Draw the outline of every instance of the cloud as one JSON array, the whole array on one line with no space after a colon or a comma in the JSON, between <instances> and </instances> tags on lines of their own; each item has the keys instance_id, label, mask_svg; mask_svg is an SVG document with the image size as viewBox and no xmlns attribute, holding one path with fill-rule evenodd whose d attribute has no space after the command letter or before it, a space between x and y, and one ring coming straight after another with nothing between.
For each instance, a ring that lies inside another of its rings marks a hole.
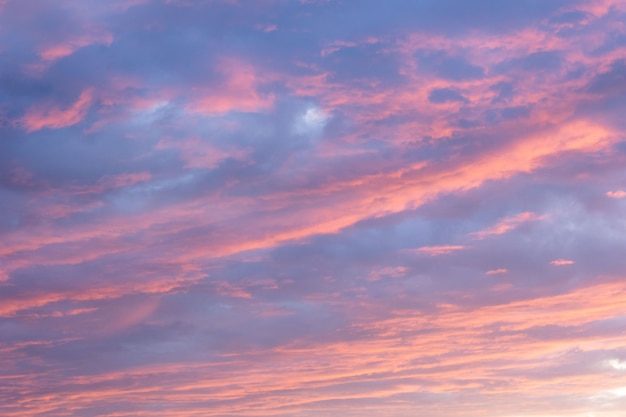
<instances>
[{"instance_id":1,"label":"cloud","mask_svg":"<svg viewBox=\"0 0 626 417\"><path fill-rule=\"evenodd\" d=\"M437 246L428 246L415 249L415 252L426 254L431 256L444 255L452 253L459 250L465 249L465 247L461 245L441 245Z\"/></svg>"},{"instance_id":2,"label":"cloud","mask_svg":"<svg viewBox=\"0 0 626 417\"><path fill-rule=\"evenodd\" d=\"M85 117L93 101L94 97L92 89L86 89L80 95L76 101L67 108L63 108L51 103L44 103L36 105L30 108L22 118L21 121L28 133L45 128L57 129L72 126L82 121Z\"/></svg>"},{"instance_id":3,"label":"cloud","mask_svg":"<svg viewBox=\"0 0 626 417\"><path fill-rule=\"evenodd\" d=\"M530 212L523 212L514 216L508 217L501 220L496 224L484 230L472 233L471 236L475 239L483 239L490 236L499 235L506 233L516 228L525 223L541 220L546 217Z\"/></svg>"},{"instance_id":4,"label":"cloud","mask_svg":"<svg viewBox=\"0 0 626 417\"><path fill-rule=\"evenodd\" d=\"M621 203L625 161L623 78L626 9L620 1L444 1L268 2L124 0L93 2L43 0L34 8L17 1L4 2L0 18L0 373L12 389L0 389L1 416L65 415L270 416L455 415L622 415L623 396L611 392L625 387L623 325L626 230Z\"/></svg>"},{"instance_id":5,"label":"cloud","mask_svg":"<svg viewBox=\"0 0 626 417\"><path fill-rule=\"evenodd\" d=\"M244 149L223 150L214 145L210 141L197 137L192 137L185 139L177 139L165 138L161 139L157 145L157 149L174 149L179 151L181 157L185 162L185 167L190 168L197 168L212 169L217 167L222 162L230 158L242 160L246 158L247 153Z\"/></svg>"},{"instance_id":6,"label":"cloud","mask_svg":"<svg viewBox=\"0 0 626 417\"><path fill-rule=\"evenodd\" d=\"M611 63L610 70L596 75L587 88L590 93L614 95L623 93L626 89L626 64L624 60L617 60Z\"/></svg>"},{"instance_id":7,"label":"cloud","mask_svg":"<svg viewBox=\"0 0 626 417\"><path fill-rule=\"evenodd\" d=\"M611 368L618 370L626 370L626 362L622 361L621 361L618 359L610 359L612 360L608 360L607 363Z\"/></svg>"},{"instance_id":8,"label":"cloud","mask_svg":"<svg viewBox=\"0 0 626 417\"><path fill-rule=\"evenodd\" d=\"M557 259L550 262L551 265L558 266L573 265L575 262L571 260L565 259Z\"/></svg>"},{"instance_id":9,"label":"cloud","mask_svg":"<svg viewBox=\"0 0 626 417\"><path fill-rule=\"evenodd\" d=\"M261 81L257 76L254 68L246 63L234 58L223 58L218 67L219 73L224 77L224 81L218 86L214 86L203 91L204 89L196 87L200 92L189 105L188 109L194 112L210 115L226 113L231 111L254 112L269 109L273 104L273 96L260 94L258 90Z\"/></svg>"},{"instance_id":10,"label":"cloud","mask_svg":"<svg viewBox=\"0 0 626 417\"><path fill-rule=\"evenodd\" d=\"M110 46L114 39L110 33L97 33L87 34L79 38L68 40L62 43L45 46L40 53L42 60L47 61L53 61L70 55L80 48L90 45L101 43Z\"/></svg>"},{"instance_id":11,"label":"cloud","mask_svg":"<svg viewBox=\"0 0 626 417\"><path fill-rule=\"evenodd\" d=\"M310 107L305 110L303 114L298 116L295 123L294 129L297 134L319 134L328 122L329 116L322 110L316 107Z\"/></svg>"},{"instance_id":12,"label":"cloud","mask_svg":"<svg viewBox=\"0 0 626 417\"><path fill-rule=\"evenodd\" d=\"M626 192L622 190L618 190L616 191L609 191L605 194L609 197L615 199L620 199L626 197Z\"/></svg>"}]
</instances>

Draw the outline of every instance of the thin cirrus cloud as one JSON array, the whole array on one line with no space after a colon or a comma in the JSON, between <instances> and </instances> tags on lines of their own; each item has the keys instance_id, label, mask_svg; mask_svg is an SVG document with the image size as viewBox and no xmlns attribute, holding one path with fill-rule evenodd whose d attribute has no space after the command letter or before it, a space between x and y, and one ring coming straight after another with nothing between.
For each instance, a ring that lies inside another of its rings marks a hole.
<instances>
[{"instance_id":1,"label":"thin cirrus cloud","mask_svg":"<svg viewBox=\"0 0 626 417\"><path fill-rule=\"evenodd\" d=\"M565 259L557 259L550 262L551 265L558 266L573 265L575 262L573 260Z\"/></svg>"},{"instance_id":2,"label":"thin cirrus cloud","mask_svg":"<svg viewBox=\"0 0 626 417\"><path fill-rule=\"evenodd\" d=\"M531 212L524 212L517 215L505 218L499 221L494 225L484 230L472 233L471 236L475 239L483 239L489 236L500 235L508 232L523 224L534 221L543 219L544 216L537 215Z\"/></svg>"},{"instance_id":3,"label":"thin cirrus cloud","mask_svg":"<svg viewBox=\"0 0 626 417\"><path fill-rule=\"evenodd\" d=\"M64 108L53 103L42 103L34 106L27 110L21 121L27 132L31 132L45 128L57 129L72 126L80 122L87 115L89 108L93 100L93 92L87 89L80 94L75 102Z\"/></svg>"},{"instance_id":4,"label":"thin cirrus cloud","mask_svg":"<svg viewBox=\"0 0 626 417\"><path fill-rule=\"evenodd\" d=\"M527 2L429 0L273 2L123 0L107 2L41 1L37 7L15 0L0 1L0 377L1 416L309 416L477 416L511 417L526 415L620 417L624 406L626 342L622 329L626 236L622 208L626 155L625 112L626 6L618 0Z\"/></svg>"},{"instance_id":5,"label":"thin cirrus cloud","mask_svg":"<svg viewBox=\"0 0 626 417\"><path fill-rule=\"evenodd\" d=\"M488 275L494 275L505 274L508 272L507 269L503 268L500 268L496 269L489 270L485 273Z\"/></svg>"},{"instance_id":6,"label":"thin cirrus cloud","mask_svg":"<svg viewBox=\"0 0 626 417\"><path fill-rule=\"evenodd\" d=\"M438 245L436 246L428 246L417 248L415 251L419 253L423 253L432 256L443 255L452 253L459 250L465 249L465 246L459 245Z\"/></svg>"}]
</instances>

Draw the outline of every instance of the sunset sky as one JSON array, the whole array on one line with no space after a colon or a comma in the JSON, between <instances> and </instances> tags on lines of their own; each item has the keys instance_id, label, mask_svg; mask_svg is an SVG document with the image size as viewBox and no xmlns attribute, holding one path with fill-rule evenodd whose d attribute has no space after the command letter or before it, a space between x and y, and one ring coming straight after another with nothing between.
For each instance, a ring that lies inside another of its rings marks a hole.
<instances>
[{"instance_id":1,"label":"sunset sky","mask_svg":"<svg viewBox=\"0 0 626 417\"><path fill-rule=\"evenodd\" d=\"M626 0L0 0L0 417L623 417L626 409Z\"/></svg>"}]
</instances>

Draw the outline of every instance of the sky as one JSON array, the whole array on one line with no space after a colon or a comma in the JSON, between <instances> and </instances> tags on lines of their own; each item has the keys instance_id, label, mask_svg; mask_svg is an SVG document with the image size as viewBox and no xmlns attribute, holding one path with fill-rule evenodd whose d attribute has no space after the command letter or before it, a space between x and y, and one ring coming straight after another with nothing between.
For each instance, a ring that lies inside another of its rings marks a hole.
<instances>
[{"instance_id":1,"label":"sky","mask_svg":"<svg viewBox=\"0 0 626 417\"><path fill-rule=\"evenodd\" d=\"M622 417L626 404L626 27L626 0L0 0L0 415L4 417Z\"/></svg>"}]
</instances>

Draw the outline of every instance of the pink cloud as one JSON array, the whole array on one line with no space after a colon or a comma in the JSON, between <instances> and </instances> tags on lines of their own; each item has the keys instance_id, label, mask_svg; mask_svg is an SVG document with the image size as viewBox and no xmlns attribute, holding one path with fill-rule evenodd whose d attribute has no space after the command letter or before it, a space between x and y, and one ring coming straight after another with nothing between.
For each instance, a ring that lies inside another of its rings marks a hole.
<instances>
[{"instance_id":1,"label":"pink cloud","mask_svg":"<svg viewBox=\"0 0 626 417\"><path fill-rule=\"evenodd\" d=\"M616 191L609 191L605 194L609 197L615 199L620 199L626 197L626 191L622 190L618 190Z\"/></svg>"},{"instance_id":2,"label":"pink cloud","mask_svg":"<svg viewBox=\"0 0 626 417\"><path fill-rule=\"evenodd\" d=\"M18 166L11 170L11 181L16 184L27 186L33 184L34 174L23 167Z\"/></svg>"},{"instance_id":3,"label":"pink cloud","mask_svg":"<svg viewBox=\"0 0 626 417\"><path fill-rule=\"evenodd\" d=\"M240 59L234 58L222 58L217 68L220 73L224 76L225 80L221 85L209 88L195 87L195 97L186 108L192 112L210 115L217 115L227 113L231 111L252 112L267 110L273 106L274 98L273 94L262 94L258 90L263 81L258 74L258 70L248 63Z\"/></svg>"},{"instance_id":4,"label":"pink cloud","mask_svg":"<svg viewBox=\"0 0 626 417\"><path fill-rule=\"evenodd\" d=\"M121 173L119 174L107 175L101 178L94 185L74 186L69 188L68 191L72 194L80 195L81 194L100 194L106 191L132 186L132 185L150 180L153 176L148 172L139 172L137 173Z\"/></svg>"},{"instance_id":5,"label":"pink cloud","mask_svg":"<svg viewBox=\"0 0 626 417\"><path fill-rule=\"evenodd\" d=\"M174 140L170 138L164 138L159 141L156 149L178 149L182 158L186 163L186 168L199 168L210 169L216 167L222 161L228 158L232 158L242 160L246 158L248 152L242 149L225 150L213 145L207 140L203 140L198 137L190 137L192 138Z\"/></svg>"},{"instance_id":6,"label":"pink cloud","mask_svg":"<svg viewBox=\"0 0 626 417\"><path fill-rule=\"evenodd\" d=\"M514 216L505 218L504 218L495 225L484 230L477 232L471 233L471 236L475 239L483 239L489 236L500 235L516 228L522 224L533 221L543 220L546 217L529 212L524 212Z\"/></svg>"},{"instance_id":7,"label":"pink cloud","mask_svg":"<svg viewBox=\"0 0 626 417\"><path fill-rule=\"evenodd\" d=\"M3 191L0 221L0 316L11 317L0 347L0 365L16 404L0 402L0 414L7 416L110 413L141 416L157 410L167 416L406 415L448 416L465 409L467 415L585 414L595 395L626 385L626 374L602 368L604 351L623 349L624 337L606 323L623 313L625 290L621 277L607 278L619 263L619 243L601 228L613 224L615 205L590 200L619 183L618 171L591 173L595 160L623 163L614 143L623 139L622 125L611 125L603 113L585 116L607 93L587 93L586 86L624 56L624 47L606 51L623 28L618 17L604 16L624 5L604 0L583 6L594 13L574 13L553 26L553 13L530 21L541 24L523 29L467 30L454 18L455 33L417 31L419 18L407 30L390 27L386 35L373 14L360 34L357 25L331 27L332 13L350 2L287 5L285 12L298 12L282 21L284 2L238 4L222 18L208 0L113 1L117 7L72 1L78 19L106 21L117 39L80 34L91 25L62 27L75 35L36 45L24 54L41 66L36 82L83 85L77 101L62 106L55 98L31 106L20 121L27 132L75 126L93 109L99 118L76 147L72 134L41 132L9 146L9 192ZM573 202L591 221L579 225L574 212L567 235L537 227L532 233L550 233L540 245L495 238L546 218L537 212ZM574 252L592 243L616 261L585 264L586 272L596 267L598 281L616 281L575 289L590 277L565 282L556 280L574 261L557 258L563 235ZM484 67L483 76L470 79L433 73L415 58L422 49L462 67ZM527 265L531 280L509 278L504 260L539 259L555 260ZM527 69L520 62L539 53L554 53L557 70ZM432 104L428 97L433 88L457 91L463 100ZM75 52L92 43L109 44L103 57ZM220 76L197 81L209 61ZM258 26L257 6L277 24ZM16 110L6 114L22 114L26 98L18 87ZM506 110L524 108L523 117L505 117ZM46 146L58 146L72 151L59 157ZM394 64L380 72L373 56ZM479 248L438 242L466 242L472 237ZM606 192L608 198L626 198L622 189ZM510 95L500 98L500 84L509 84ZM85 67L95 70L86 77L74 75ZM236 51L238 58L219 58L226 51ZM320 124L319 135L303 135ZM378 12L374 5L358 15ZM522 187L529 194L510 196ZM241 163L220 165L231 157Z\"/></svg>"},{"instance_id":8,"label":"pink cloud","mask_svg":"<svg viewBox=\"0 0 626 417\"><path fill-rule=\"evenodd\" d=\"M408 270L408 268L401 266L394 267L388 267L380 268L374 271L372 271L369 277L370 280L375 281L385 278L399 278L405 276Z\"/></svg>"},{"instance_id":9,"label":"pink cloud","mask_svg":"<svg viewBox=\"0 0 626 417\"><path fill-rule=\"evenodd\" d=\"M220 282L216 287L216 292L222 296L240 298L251 299L252 295L248 292L241 288L233 285L227 282Z\"/></svg>"},{"instance_id":10,"label":"pink cloud","mask_svg":"<svg viewBox=\"0 0 626 417\"><path fill-rule=\"evenodd\" d=\"M277 30L277 26L273 24L266 25L262 24L259 24L254 27L257 29L267 33Z\"/></svg>"},{"instance_id":11,"label":"pink cloud","mask_svg":"<svg viewBox=\"0 0 626 417\"><path fill-rule=\"evenodd\" d=\"M38 103L31 107L22 118L21 121L27 131L31 132L46 128L57 129L74 125L83 120L87 113L94 99L94 94L92 89L86 89L80 95L77 100L68 108L64 109L52 103Z\"/></svg>"},{"instance_id":12,"label":"pink cloud","mask_svg":"<svg viewBox=\"0 0 626 417\"><path fill-rule=\"evenodd\" d=\"M71 39L58 43L45 46L41 48L40 56L45 61L54 61L61 58L70 55L79 49L89 45L98 44L110 45L113 41L113 37L111 33L100 31L93 31L90 33L86 33L79 37Z\"/></svg>"},{"instance_id":13,"label":"pink cloud","mask_svg":"<svg viewBox=\"0 0 626 417\"><path fill-rule=\"evenodd\" d=\"M418 248L413 251L420 253L426 254L432 256L443 255L452 253L456 251L466 249L466 247L461 245L441 245L437 246L427 246Z\"/></svg>"},{"instance_id":14,"label":"pink cloud","mask_svg":"<svg viewBox=\"0 0 626 417\"><path fill-rule=\"evenodd\" d=\"M504 274L508 272L508 270L503 268L499 268L499 269L488 270L486 273L488 275L493 275Z\"/></svg>"},{"instance_id":15,"label":"pink cloud","mask_svg":"<svg viewBox=\"0 0 626 417\"><path fill-rule=\"evenodd\" d=\"M551 260L550 264L556 266L560 266L571 265L575 263L574 261L566 259L557 259L552 261Z\"/></svg>"}]
</instances>

